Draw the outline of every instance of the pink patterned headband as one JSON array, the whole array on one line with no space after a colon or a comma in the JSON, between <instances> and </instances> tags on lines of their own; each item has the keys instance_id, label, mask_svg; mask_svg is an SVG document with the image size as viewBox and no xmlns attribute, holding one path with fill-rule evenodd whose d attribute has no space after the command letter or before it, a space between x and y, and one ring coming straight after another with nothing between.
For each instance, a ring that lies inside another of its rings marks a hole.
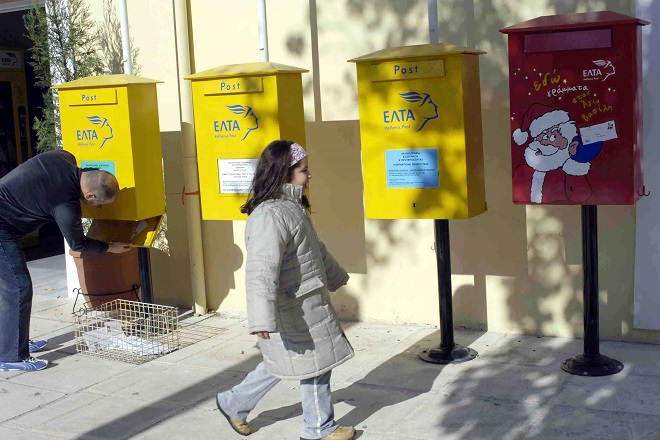
<instances>
[{"instance_id":1,"label":"pink patterned headband","mask_svg":"<svg viewBox=\"0 0 660 440\"><path fill-rule=\"evenodd\" d=\"M307 155L306 151L298 144L294 143L290 145L291 159L290 166L293 166L305 158Z\"/></svg>"}]
</instances>

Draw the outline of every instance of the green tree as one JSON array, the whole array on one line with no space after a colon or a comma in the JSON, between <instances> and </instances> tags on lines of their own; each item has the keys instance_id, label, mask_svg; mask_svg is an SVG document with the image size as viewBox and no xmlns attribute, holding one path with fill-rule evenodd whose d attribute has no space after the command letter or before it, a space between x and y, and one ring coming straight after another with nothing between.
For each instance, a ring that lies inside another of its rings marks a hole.
<instances>
[{"instance_id":1,"label":"green tree","mask_svg":"<svg viewBox=\"0 0 660 440\"><path fill-rule=\"evenodd\" d=\"M46 0L44 8L39 7L35 2L24 18L26 29L33 44L30 64L34 67L37 86L46 89L43 96L42 117L35 117L34 126L37 136L36 149L41 152L61 148L61 127L57 92L51 89L54 80L58 82L65 82L88 76L103 73L103 65L99 52L99 43L94 24L91 18L89 9L83 0Z\"/></svg>"},{"instance_id":2,"label":"green tree","mask_svg":"<svg viewBox=\"0 0 660 440\"><path fill-rule=\"evenodd\" d=\"M104 20L98 25L92 20L90 11L84 0L46 0L44 9L35 3L24 17L25 24L29 37L33 43L30 64L34 67L37 86L45 89L43 98L42 117L35 117L34 128L37 134L37 142L36 147L39 152L62 148L59 106L57 91L49 88L54 85L94 75L123 73L123 58L120 22L113 8L113 0L104 0ZM137 58L139 51L131 41L131 56L134 74L138 74Z\"/></svg>"}]
</instances>

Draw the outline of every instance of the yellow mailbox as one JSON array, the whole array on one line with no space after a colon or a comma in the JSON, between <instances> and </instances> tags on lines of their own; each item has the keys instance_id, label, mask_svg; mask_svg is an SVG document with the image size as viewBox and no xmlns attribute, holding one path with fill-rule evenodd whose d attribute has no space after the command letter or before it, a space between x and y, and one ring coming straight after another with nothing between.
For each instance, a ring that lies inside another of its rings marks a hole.
<instances>
[{"instance_id":1,"label":"yellow mailbox","mask_svg":"<svg viewBox=\"0 0 660 440\"><path fill-rule=\"evenodd\" d=\"M97 207L91 207L83 204L83 217L110 220L106 222L94 222L95 238L128 239L137 245L149 245L165 211L165 202L161 147L156 86L160 82L127 74L87 77L55 86L58 91L61 117L63 148L75 155L81 168L91 168L105 170L116 176L120 186L120 195L113 204Z\"/></svg>"},{"instance_id":2,"label":"yellow mailbox","mask_svg":"<svg viewBox=\"0 0 660 440\"><path fill-rule=\"evenodd\" d=\"M350 60L357 64L358 91L366 217L376 219L453 219L474 217L486 210L484 179L478 54L485 53L448 44L427 44L385 49Z\"/></svg>"},{"instance_id":3,"label":"yellow mailbox","mask_svg":"<svg viewBox=\"0 0 660 440\"><path fill-rule=\"evenodd\" d=\"M192 82L202 215L204 220L237 220L247 218L240 211L240 207L246 200L259 156L267 144L276 139L289 139L305 144L305 126L301 74L309 70L268 62L255 63L222 66L185 77Z\"/></svg>"}]
</instances>

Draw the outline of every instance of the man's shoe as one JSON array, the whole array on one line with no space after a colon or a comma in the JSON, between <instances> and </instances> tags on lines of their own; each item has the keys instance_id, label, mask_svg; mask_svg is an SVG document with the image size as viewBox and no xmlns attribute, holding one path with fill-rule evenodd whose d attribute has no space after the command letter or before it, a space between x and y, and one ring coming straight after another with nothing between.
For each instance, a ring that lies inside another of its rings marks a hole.
<instances>
[{"instance_id":1,"label":"man's shoe","mask_svg":"<svg viewBox=\"0 0 660 440\"><path fill-rule=\"evenodd\" d=\"M45 369L48 365L48 361L31 357L21 361L15 362L0 362L0 370L5 371L36 371Z\"/></svg>"},{"instance_id":2,"label":"man's shoe","mask_svg":"<svg viewBox=\"0 0 660 440\"><path fill-rule=\"evenodd\" d=\"M252 432L251 426L246 422L242 422L229 416L222 408L220 404L217 395L216 398L216 403L218 408L221 413L227 420L234 431L241 435L246 436L250 435Z\"/></svg>"},{"instance_id":3,"label":"man's shoe","mask_svg":"<svg viewBox=\"0 0 660 440\"><path fill-rule=\"evenodd\" d=\"M321 438L320 440L352 440L356 433L355 429L352 427L340 426L329 435ZM303 438L301 436L301 440L308 440Z\"/></svg>"},{"instance_id":4,"label":"man's shoe","mask_svg":"<svg viewBox=\"0 0 660 440\"><path fill-rule=\"evenodd\" d=\"M49 342L46 340L29 340L29 352L32 353L39 351L44 348L47 344Z\"/></svg>"}]
</instances>

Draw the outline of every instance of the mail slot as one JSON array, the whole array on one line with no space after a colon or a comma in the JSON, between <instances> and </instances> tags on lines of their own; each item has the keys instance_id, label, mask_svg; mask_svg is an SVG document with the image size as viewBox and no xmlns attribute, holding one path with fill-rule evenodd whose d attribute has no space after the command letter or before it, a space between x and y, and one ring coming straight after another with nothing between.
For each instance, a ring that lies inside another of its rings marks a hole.
<instances>
[{"instance_id":1,"label":"mail slot","mask_svg":"<svg viewBox=\"0 0 660 440\"><path fill-rule=\"evenodd\" d=\"M301 74L307 70L270 62L255 63L221 66L185 77L192 82L193 100L202 214L203 220L241 220L247 217L239 211L251 190L251 184L259 157L266 145L276 139L289 139L305 145L305 125Z\"/></svg>"},{"instance_id":2,"label":"mail slot","mask_svg":"<svg viewBox=\"0 0 660 440\"><path fill-rule=\"evenodd\" d=\"M642 158L641 26L649 22L609 11L539 17L501 30L508 35L511 139L513 186L513 203L526 204L602 205L633 205L644 193Z\"/></svg>"},{"instance_id":3,"label":"mail slot","mask_svg":"<svg viewBox=\"0 0 660 440\"><path fill-rule=\"evenodd\" d=\"M384 49L352 60L357 64L357 76L366 218L375 219L458 219L476 216L486 210L483 163L479 70L479 56L482 52L442 43Z\"/></svg>"}]
</instances>

